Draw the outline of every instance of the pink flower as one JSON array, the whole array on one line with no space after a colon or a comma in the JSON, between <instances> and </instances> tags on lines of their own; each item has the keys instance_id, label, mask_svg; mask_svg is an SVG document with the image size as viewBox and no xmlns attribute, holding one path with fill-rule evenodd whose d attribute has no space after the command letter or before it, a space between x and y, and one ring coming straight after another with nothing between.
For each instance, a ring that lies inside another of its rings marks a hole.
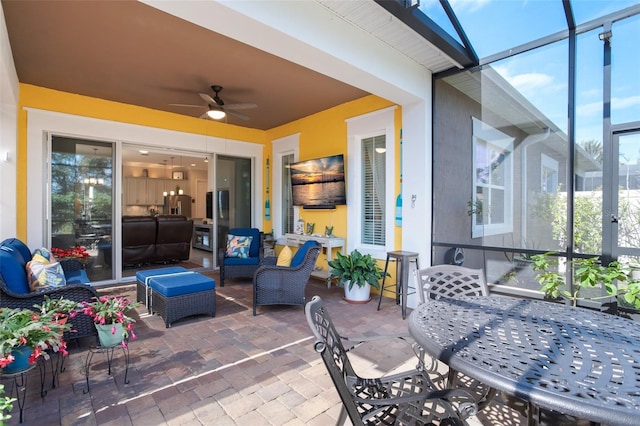
<instances>
[{"instance_id":1,"label":"pink flower","mask_svg":"<svg viewBox=\"0 0 640 426\"><path fill-rule=\"evenodd\" d=\"M0 368L4 368L5 367L9 364L14 361L15 358L10 354L9 353L6 357L0 358Z\"/></svg>"}]
</instances>

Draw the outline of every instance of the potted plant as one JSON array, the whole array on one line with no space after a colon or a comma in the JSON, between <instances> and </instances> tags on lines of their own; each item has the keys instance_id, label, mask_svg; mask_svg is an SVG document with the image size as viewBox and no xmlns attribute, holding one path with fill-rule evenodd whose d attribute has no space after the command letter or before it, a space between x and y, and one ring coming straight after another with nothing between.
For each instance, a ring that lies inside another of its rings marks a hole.
<instances>
[{"instance_id":1,"label":"potted plant","mask_svg":"<svg viewBox=\"0 0 640 426\"><path fill-rule=\"evenodd\" d=\"M109 347L121 343L126 348L128 339L135 340L136 337L133 331L133 324L136 321L125 313L139 305L136 303L132 303L127 299L120 296L109 296L105 295L98 298L94 297L92 302L82 302L82 310L84 314L88 315L92 318L98 332L100 343L103 347Z\"/></svg>"},{"instance_id":2,"label":"potted plant","mask_svg":"<svg viewBox=\"0 0 640 426\"><path fill-rule=\"evenodd\" d=\"M572 268L575 286L575 290L571 291L565 288L565 280L563 275L559 272L557 259L550 259L552 252L532 256L534 271L541 271L535 276L541 286L541 291L548 297L556 299L563 298L569 301L574 306L578 306L579 301L590 300L596 301L605 299L622 297L625 302L640 309L640 282L631 278L629 269L615 261L606 266L602 265L597 257L587 258L579 258L572 261ZM606 291L607 295L602 295L599 287L601 284Z\"/></svg>"},{"instance_id":3,"label":"potted plant","mask_svg":"<svg viewBox=\"0 0 640 426\"><path fill-rule=\"evenodd\" d=\"M370 254L363 255L357 249L352 251L349 255L344 255L337 251L337 258L329 262L330 272L331 276L339 279L339 285L344 286L345 290L345 301L353 303L367 303L370 299L370 286L380 289L379 281L385 274L378 265L376 260L372 258ZM386 276L390 276L387 272Z\"/></svg>"},{"instance_id":4,"label":"potted plant","mask_svg":"<svg viewBox=\"0 0 640 426\"><path fill-rule=\"evenodd\" d=\"M79 246L67 249L63 249L52 247L50 251L53 256L63 267L64 271L70 271L82 269L88 264L91 258L85 247Z\"/></svg>"},{"instance_id":5,"label":"potted plant","mask_svg":"<svg viewBox=\"0 0 640 426\"><path fill-rule=\"evenodd\" d=\"M52 315L48 314L42 314L26 309L16 309L0 308L0 367L4 373L14 373L26 370L42 356L48 358L46 350L60 351L65 356L67 355L66 344L62 336L65 330L71 327L67 324L51 328Z\"/></svg>"},{"instance_id":6,"label":"potted plant","mask_svg":"<svg viewBox=\"0 0 640 426\"><path fill-rule=\"evenodd\" d=\"M52 299L46 294L41 305L35 304L34 307L43 315L47 314L52 316L53 321L59 324L65 324L68 318L74 318L77 314L80 305L79 303L62 297L58 299Z\"/></svg>"}]
</instances>

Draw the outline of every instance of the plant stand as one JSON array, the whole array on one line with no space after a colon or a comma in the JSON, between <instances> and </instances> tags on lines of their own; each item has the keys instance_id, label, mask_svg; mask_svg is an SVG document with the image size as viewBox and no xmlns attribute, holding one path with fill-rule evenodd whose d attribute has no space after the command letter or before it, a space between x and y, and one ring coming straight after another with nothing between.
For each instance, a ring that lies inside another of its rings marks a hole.
<instances>
[{"instance_id":1,"label":"plant stand","mask_svg":"<svg viewBox=\"0 0 640 426\"><path fill-rule=\"evenodd\" d=\"M64 356L59 352L55 352L51 350L46 350L49 355L49 361L52 372L52 387L54 390L57 386L58 380L58 373L65 371L64 362ZM46 360L43 360L43 369L44 371L42 375L44 381L44 377L46 377Z\"/></svg>"},{"instance_id":2,"label":"plant stand","mask_svg":"<svg viewBox=\"0 0 640 426\"><path fill-rule=\"evenodd\" d=\"M44 369L40 363L40 359L39 361L31 365L25 370L14 373L3 373L1 368L0 371L0 379L9 379L11 382L9 396L13 396L13 390L16 389L16 400L19 410L19 423L23 423L23 411L26 399L26 394L28 379L28 373L37 366L40 366L41 386L40 394L43 399L46 395L46 391L44 389Z\"/></svg>"},{"instance_id":3,"label":"plant stand","mask_svg":"<svg viewBox=\"0 0 640 426\"><path fill-rule=\"evenodd\" d=\"M125 347L120 344L108 347L93 346L89 349L85 363L85 370L86 388L82 393L87 393L90 391L89 376L90 367L94 354L99 353L104 353L107 359L108 375L111 375L112 363L114 359L114 353L118 346L122 348L125 361L125 370L124 383L129 385L128 372L130 358L128 345Z\"/></svg>"}]
</instances>

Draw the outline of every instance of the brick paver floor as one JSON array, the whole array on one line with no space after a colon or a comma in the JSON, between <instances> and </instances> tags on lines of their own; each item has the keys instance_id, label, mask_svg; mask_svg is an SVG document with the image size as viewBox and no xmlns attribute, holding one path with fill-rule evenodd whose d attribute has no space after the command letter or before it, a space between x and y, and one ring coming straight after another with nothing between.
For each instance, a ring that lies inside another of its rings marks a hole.
<instances>
[{"instance_id":1,"label":"brick paver floor","mask_svg":"<svg viewBox=\"0 0 640 426\"><path fill-rule=\"evenodd\" d=\"M90 391L86 392L84 367L90 342L72 343L56 388L51 387L51 369L47 363L46 384L47 396L40 397L40 378L37 368L29 374L23 425L322 425L335 424L340 410L340 401L320 357L312 348L313 341L302 307L273 306L259 307L257 317L252 315L252 289L250 280L228 280L225 286L217 289L217 317L197 316L175 322L168 330L160 317L147 315L144 305L137 309L136 340L130 344L129 384L124 383L123 353L117 350L112 365L112 376L107 375L107 362L102 353L95 354L89 369ZM394 334L407 331L407 323L393 299L384 298L380 312L376 310L377 300L361 305L348 304L342 300L343 289L334 287L328 290L324 282L312 279L307 287L307 301L317 294L323 297L338 329L345 335ZM369 346L352 359L357 368L376 375L381 375L404 365L416 366L413 351L407 343L386 341ZM524 420L518 412L497 403L472 420L472 424L519 425ZM135 298L135 285L127 284L99 291ZM15 406L9 425L18 424L18 412Z\"/></svg>"}]
</instances>

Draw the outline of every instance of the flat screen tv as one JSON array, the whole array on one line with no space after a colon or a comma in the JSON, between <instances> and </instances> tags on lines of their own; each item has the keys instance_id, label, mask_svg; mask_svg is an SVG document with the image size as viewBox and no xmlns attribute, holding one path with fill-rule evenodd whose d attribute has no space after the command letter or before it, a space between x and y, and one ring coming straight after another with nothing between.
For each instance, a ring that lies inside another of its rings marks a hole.
<instances>
[{"instance_id":1,"label":"flat screen tv","mask_svg":"<svg viewBox=\"0 0 640 426\"><path fill-rule=\"evenodd\" d=\"M343 154L302 161L290 165L293 205L300 206L309 209L333 209L337 205L346 205L346 198L344 164Z\"/></svg>"}]
</instances>

